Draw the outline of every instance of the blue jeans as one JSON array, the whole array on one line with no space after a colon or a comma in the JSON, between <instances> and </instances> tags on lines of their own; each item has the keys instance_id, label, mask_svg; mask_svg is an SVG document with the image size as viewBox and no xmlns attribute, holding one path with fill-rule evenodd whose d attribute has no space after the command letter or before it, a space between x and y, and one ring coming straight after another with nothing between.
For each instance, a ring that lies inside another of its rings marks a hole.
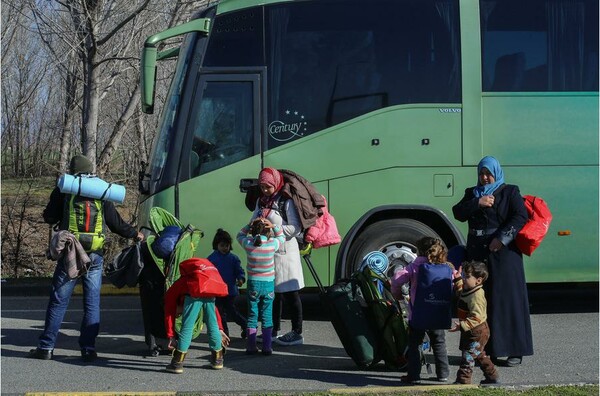
<instances>
[{"instance_id":1,"label":"blue jeans","mask_svg":"<svg viewBox=\"0 0 600 396\"><path fill-rule=\"evenodd\" d=\"M83 288L83 301L84 315L81 323L79 343L81 349L95 349L95 341L99 332L100 314L100 292L102 283L103 257L95 253L90 253L89 256L92 262L88 272L81 277ZM78 279L70 279L59 260L54 273L52 283L52 289L46 313L44 330L39 339L38 348L46 350L54 350L57 337L72 294Z\"/></svg>"},{"instance_id":2,"label":"blue jeans","mask_svg":"<svg viewBox=\"0 0 600 396\"><path fill-rule=\"evenodd\" d=\"M273 327L272 311L273 307L273 301L275 296L274 287L274 281L260 281L248 280L247 287L248 312L247 323L248 328L258 328L258 321L262 321L262 329Z\"/></svg>"}]
</instances>

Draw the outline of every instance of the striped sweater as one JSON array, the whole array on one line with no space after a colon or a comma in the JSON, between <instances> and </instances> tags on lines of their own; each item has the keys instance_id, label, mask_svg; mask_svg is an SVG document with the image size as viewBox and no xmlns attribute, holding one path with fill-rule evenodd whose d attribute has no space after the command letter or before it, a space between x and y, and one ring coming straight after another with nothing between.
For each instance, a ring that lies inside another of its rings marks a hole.
<instances>
[{"instance_id":1,"label":"striped sweater","mask_svg":"<svg viewBox=\"0 0 600 396\"><path fill-rule=\"evenodd\" d=\"M274 257L275 253L285 241L285 237L280 226L276 225L273 229L275 234L273 239L265 236L261 236L262 246L254 246L254 238L248 234L251 226L247 225L241 229L237 236L237 240L247 253L247 272L248 280L261 281L274 281L275 277L275 272Z\"/></svg>"},{"instance_id":2,"label":"striped sweater","mask_svg":"<svg viewBox=\"0 0 600 396\"><path fill-rule=\"evenodd\" d=\"M459 320L461 329L463 331L469 331L487 321L487 303L484 291L481 285L469 290L463 290L457 305L457 316Z\"/></svg>"}]
</instances>

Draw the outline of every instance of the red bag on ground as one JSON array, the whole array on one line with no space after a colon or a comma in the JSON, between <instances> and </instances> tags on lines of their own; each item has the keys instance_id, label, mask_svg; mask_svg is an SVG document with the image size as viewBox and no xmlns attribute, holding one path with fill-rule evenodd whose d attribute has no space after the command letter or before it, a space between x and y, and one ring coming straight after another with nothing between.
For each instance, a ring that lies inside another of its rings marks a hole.
<instances>
[{"instance_id":1,"label":"red bag on ground","mask_svg":"<svg viewBox=\"0 0 600 396\"><path fill-rule=\"evenodd\" d=\"M552 215L545 201L541 198L529 195L522 196L526 207L527 208L529 220L519 232L516 237L516 245L523 254L530 256L539 245L547 233L552 219Z\"/></svg>"}]
</instances>

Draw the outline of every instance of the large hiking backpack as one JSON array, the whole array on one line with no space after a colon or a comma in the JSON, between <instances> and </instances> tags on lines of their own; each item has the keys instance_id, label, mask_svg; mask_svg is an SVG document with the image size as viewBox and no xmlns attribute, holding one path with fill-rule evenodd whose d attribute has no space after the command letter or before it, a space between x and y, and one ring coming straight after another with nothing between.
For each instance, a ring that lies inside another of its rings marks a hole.
<instances>
[{"instance_id":1,"label":"large hiking backpack","mask_svg":"<svg viewBox=\"0 0 600 396\"><path fill-rule=\"evenodd\" d=\"M528 214L529 219L522 229L518 233L515 240L517 246L522 253L531 256L534 250L538 247L548 231L552 219L552 215L545 201L538 197L530 195L524 195L523 198Z\"/></svg>"},{"instance_id":2,"label":"large hiking backpack","mask_svg":"<svg viewBox=\"0 0 600 396\"><path fill-rule=\"evenodd\" d=\"M200 240L203 236L203 232L190 224L186 226L170 213L162 208L156 207L150 208L150 224L153 235L149 235L146 239L147 248L154 263L165 276L165 291L172 286L175 281L180 278L180 272L179 265L184 261L193 257L196 250L199 245ZM153 249L154 242L159 234L168 226L177 226L183 230L179 236L172 252L166 259L160 258L161 254L157 254ZM201 332L203 325L203 315L200 314L194 326L193 338L196 338ZM181 317L178 317L175 324L175 329L177 333L181 328Z\"/></svg>"},{"instance_id":3,"label":"large hiking backpack","mask_svg":"<svg viewBox=\"0 0 600 396\"><path fill-rule=\"evenodd\" d=\"M419 266L418 271L415 299L412 303L413 310L410 325L415 328L424 330L445 329L451 328L452 320L452 287L453 273L451 267L446 264L438 264L424 263Z\"/></svg>"},{"instance_id":4,"label":"large hiking backpack","mask_svg":"<svg viewBox=\"0 0 600 396\"><path fill-rule=\"evenodd\" d=\"M79 241L87 253L101 251L103 248L105 240L104 227L103 204L102 200L89 198L78 195L67 195L65 202L64 216L66 216L68 227L68 231L74 235Z\"/></svg>"},{"instance_id":5,"label":"large hiking backpack","mask_svg":"<svg viewBox=\"0 0 600 396\"><path fill-rule=\"evenodd\" d=\"M359 283L366 304L367 315L377 337L377 344L375 348L375 355L372 364L376 364L382 359L389 368L403 369L407 362L405 356L408 345L408 328L406 320L406 311L394 297L391 292L389 279L384 274L380 273L369 266L364 267L352 275Z\"/></svg>"}]
</instances>

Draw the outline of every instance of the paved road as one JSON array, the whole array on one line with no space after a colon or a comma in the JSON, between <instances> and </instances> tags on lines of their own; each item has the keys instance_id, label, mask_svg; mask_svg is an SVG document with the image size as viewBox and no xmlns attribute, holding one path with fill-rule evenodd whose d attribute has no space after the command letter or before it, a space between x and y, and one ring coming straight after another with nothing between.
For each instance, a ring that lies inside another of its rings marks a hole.
<instances>
[{"instance_id":1,"label":"paved road","mask_svg":"<svg viewBox=\"0 0 600 396\"><path fill-rule=\"evenodd\" d=\"M84 364L79 357L77 342L79 322L81 317L81 297L74 297L67 313L53 361L42 361L25 358L26 353L35 343L42 327L47 297L4 297L1 308L1 393L50 392L98 392L189 391L217 393L256 393L320 391L366 387L398 386L400 373L386 370L381 366L369 371L358 370L346 355L331 325L321 313L317 298L306 298L305 345L276 349L271 357L244 355L244 342L235 336L226 356L224 370L211 370L207 365L209 353L204 333L192 344L182 376L168 373L163 369L170 360L168 356L153 358L144 357L146 350L142 334L142 320L137 296L103 296L101 333L96 344L101 357L92 364ZM513 386L551 384L598 383L599 365L599 334L597 301L560 304L568 309L556 309L558 300L543 298L533 309L532 321L536 356L526 358L519 368L500 368L503 386ZM457 333L448 333L447 342L451 366L451 376L455 375L460 356ZM482 377L478 370L474 379L477 383ZM284 321L284 329L289 328L289 321ZM445 386L432 382L425 382L435 386Z\"/></svg>"}]
</instances>

